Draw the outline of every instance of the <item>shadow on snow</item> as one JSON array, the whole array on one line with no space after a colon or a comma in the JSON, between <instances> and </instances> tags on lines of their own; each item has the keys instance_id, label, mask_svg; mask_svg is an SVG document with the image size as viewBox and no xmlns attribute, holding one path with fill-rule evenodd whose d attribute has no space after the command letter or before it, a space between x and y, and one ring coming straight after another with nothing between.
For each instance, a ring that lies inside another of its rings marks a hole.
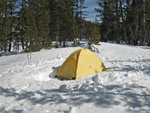
<instances>
[{"instance_id":1,"label":"shadow on snow","mask_svg":"<svg viewBox=\"0 0 150 113\"><path fill-rule=\"evenodd\" d=\"M98 84L93 83L89 84L85 83L87 84L83 84L80 86L76 86L71 89L69 87L68 89L66 85L61 85L58 89L54 89L34 91L22 91L21 93L17 93L15 89L9 89L1 87L0 88L0 95L2 96L9 97L13 97L15 101L19 101L24 100L28 101L34 105L39 104L43 105L48 103L51 104L58 104L65 103L69 105L72 105L79 106L86 103L94 103L96 107L101 107L108 108L114 105L118 105L121 104L125 107L127 111L133 112L141 112L145 111L148 112L147 108L150 108L150 90L146 89L146 87L140 86L136 84L129 85L125 88L122 87L124 86L116 85L105 85L105 86ZM4 107L0 108L0 112L8 113L7 112ZM14 109L10 112L20 113L23 111ZM135 92L136 89L140 89L140 93ZM133 109L130 111L129 108L132 107ZM36 95L41 95L37 97ZM137 108L138 109L134 109L134 108Z\"/></svg>"},{"instance_id":2,"label":"shadow on snow","mask_svg":"<svg viewBox=\"0 0 150 113\"><path fill-rule=\"evenodd\" d=\"M108 70L113 71L129 72L139 72L140 71L144 73L145 74L150 76L150 59L142 59L138 61L130 60L124 60L112 61L108 61L108 62L119 64L122 66L120 67L116 67L118 66L113 67L109 67Z\"/></svg>"}]
</instances>

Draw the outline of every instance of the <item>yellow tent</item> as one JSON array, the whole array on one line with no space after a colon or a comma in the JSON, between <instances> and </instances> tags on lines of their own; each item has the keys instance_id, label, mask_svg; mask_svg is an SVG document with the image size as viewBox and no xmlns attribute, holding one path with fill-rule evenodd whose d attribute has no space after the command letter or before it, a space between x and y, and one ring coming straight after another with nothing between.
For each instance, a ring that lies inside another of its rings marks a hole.
<instances>
[{"instance_id":1,"label":"yellow tent","mask_svg":"<svg viewBox=\"0 0 150 113\"><path fill-rule=\"evenodd\" d=\"M57 76L61 78L70 79L70 80L75 79L77 79L84 76L93 74L102 72L106 70L106 69L103 63L98 56L91 51L87 49L80 49L78 50L77 50L70 55L62 65L58 71L56 75Z\"/></svg>"}]
</instances>

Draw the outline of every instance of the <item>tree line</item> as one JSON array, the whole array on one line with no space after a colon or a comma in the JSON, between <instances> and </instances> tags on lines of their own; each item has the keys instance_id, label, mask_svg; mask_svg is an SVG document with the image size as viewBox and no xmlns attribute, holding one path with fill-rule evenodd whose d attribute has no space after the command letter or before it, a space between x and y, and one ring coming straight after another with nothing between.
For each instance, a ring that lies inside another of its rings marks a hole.
<instances>
[{"instance_id":1,"label":"tree line","mask_svg":"<svg viewBox=\"0 0 150 113\"><path fill-rule=\"evenodd\" d=\"M24 50L26 50L31 47L32 51L37 51L43 48L49 48L52 46L52 42L55 41L57 42L57 46L61 46L65 47L66 45L66 41L73 41L74 46L78 44L77 40L75 39L80 39L84 38L95 37L94 32L98 35L99 30L99 26L91 22L85 20L84 9L86 8L84 5L84 0L0 0L0 49L2 52L2 50L11 52L12 48L12 47L18 49L18 51L20 47Z\"/></svg>"},{"instance_id":2,"label":"tree line","mask_svg":"<svg viewBox=\"0 0 150 113\"><path fill-rule=\"evenodd\" d=\"M99 7L95 9L98 13L99 14L98 17L100 17L101 25L100 27L101 29L102 40L105 41L111 40L120 43L120 42L124 42L128 44L139 45L149 45L150 47L150 1L148 0L98 0L97 3Z\"/></svg>"},{"instance_id":3,"label":"tree line","mask_svg":"<svg viewBox=\"0 0 150 113\"><path fill-rule=\"evenodd\" d=\"M93 22L85 20L85 16L84 9L86 8L84 5L84 0L0 0L0 51L7 51L11 52L12 48L16 48L14 49L19 51L20 47L25 51L30 47L33 51L37 51L43 48L52 48L52 42L57 42L55 47L61 46L65 47L67 41L72 41L74 47L80 43L77 39L81 40L82 38L86 38L90 40L90 44L101 41L115 41L118 43L124 43L136 45L150 45L150 0L96 0L99 7L95 9L97 11L100 22Z\"/></svg>"}]
</instances>

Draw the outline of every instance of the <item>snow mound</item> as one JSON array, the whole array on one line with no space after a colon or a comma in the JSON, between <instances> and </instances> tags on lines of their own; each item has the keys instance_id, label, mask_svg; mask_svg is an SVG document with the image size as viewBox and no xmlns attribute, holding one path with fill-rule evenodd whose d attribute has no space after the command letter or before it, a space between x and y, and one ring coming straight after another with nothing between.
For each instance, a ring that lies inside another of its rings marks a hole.
<instances>
[{"instance_id":1,"label":"snow mound","mask_svg":"<svg viewBox=\"0 0 150 113\"><path fill-rule=\"evenodd\" d=\"M45 68L39 68L41 69L37 69L29 73L32 78L37 81L49 81L50 80L49 75L50 70L45 70Z\"/></svg>"}]
</instances>

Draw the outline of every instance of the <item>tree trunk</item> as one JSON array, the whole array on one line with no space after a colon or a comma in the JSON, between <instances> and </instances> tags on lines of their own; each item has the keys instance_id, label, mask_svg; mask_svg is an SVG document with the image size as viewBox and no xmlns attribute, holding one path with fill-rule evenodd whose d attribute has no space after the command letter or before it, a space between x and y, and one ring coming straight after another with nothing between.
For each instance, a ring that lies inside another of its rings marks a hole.
<instances>
[{"instance_id":1,"label":"tree trunk","mask_svg":"<svg viewBox=\"0 0 150 113\"><path fill-rule=\"evenodd\" d=\"M67 41L63 40L63 47L66 47L66 42Z\"/></svg>"},{"instance_id":2,"label":"tree trunk","mask_svg":"<svg viewBox=\"0 0 150 113\"><path fill-rule=\"evenodd\" d=\"M123 23L124 21L123 13L122 0L120 0L120 13L122 21Z\"/></svg>"},{"instance_id":3,"label":"tree trunk","mask_svg":"<svg viewBox=\"0 0 150 113\"><path fill-rule=\"evenodd\" d=\"M9 40L9 49L8 49L10 53L11 51L11 40Z\"/></svg>"},{"instance_id":4,"label":"tree trunk","mask_svg":"<svg viewBox=\"0 0 150 113\"><path fill-rule=\"evenodd\" d=\"M143 14L144 12L143 16L144 14L143 19L144 30L145 32L146 20L146 5L145 7L146 3L145 5L145 0L143 0Z\"/></svg>"},{"instance_id":5,"label":"tree trunk","mask_svg":"<svg viewBox=\"0 0 150 113\"><path fill-rule=\"evenodd\" d=\"M143 0L143 34L144 32L143 37L144 39L142 40L144 40L142 44L143 46L144 44L145 39L146 41L146 9L145 5L146 7L145 0Z\"/></svg>"}]
</instances>

